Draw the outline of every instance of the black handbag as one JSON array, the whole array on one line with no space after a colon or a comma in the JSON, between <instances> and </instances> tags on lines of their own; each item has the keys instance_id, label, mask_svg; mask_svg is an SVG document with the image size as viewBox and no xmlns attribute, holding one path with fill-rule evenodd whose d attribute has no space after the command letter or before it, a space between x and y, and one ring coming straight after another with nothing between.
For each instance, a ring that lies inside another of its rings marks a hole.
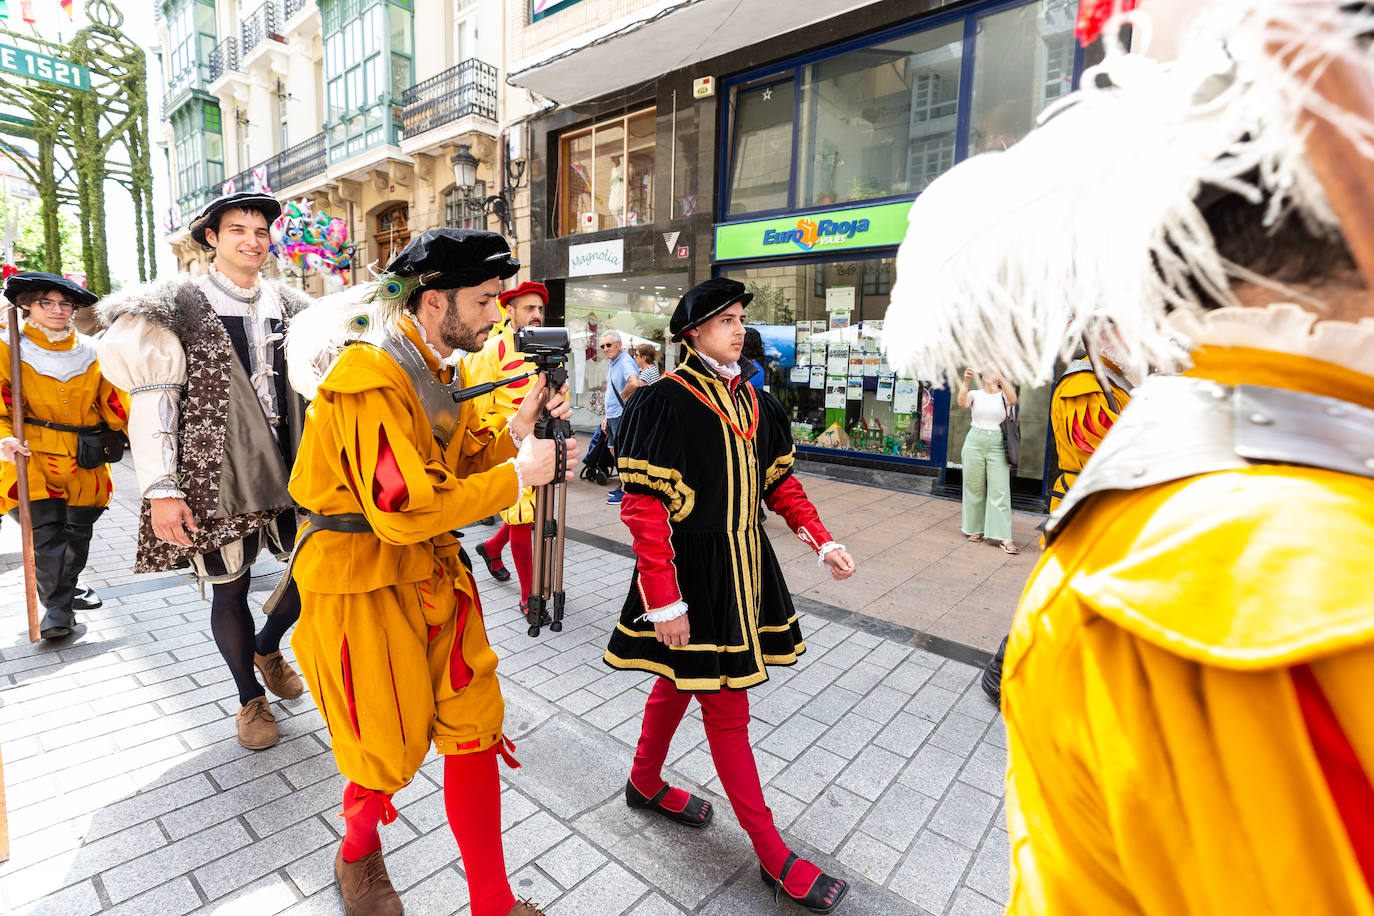
<instances>
[{"instance_id":1,"label":"black handbag","mask_svg":"<svg viewBox=\"0 0 1374 916\"><path fill-rule=\"evenodd\" d=\"M78 439L76 461L79 467L90 469L95 469L105 464L118 462L122 457L128 441L123 433L114 430L104 423L93 426L75 426L26 418L24 423L64 432L76 433Z\"/></svg>"},{"instance_id":2,"label":"black handbag","mask_svg":"<svg viewBox=\"0 0 1374 916\"><path fill-rule=\"evenodd\" d=\"M1003 437L1004 448L1006 459L1009 465L1014 466L1018 465L1021 451L1021 436L1019 426L1019 409L1017 405L1008 405L1004 393L1002 397L1004 405L1005 415L1000 425Z\"/></svg>"}]
</instances>

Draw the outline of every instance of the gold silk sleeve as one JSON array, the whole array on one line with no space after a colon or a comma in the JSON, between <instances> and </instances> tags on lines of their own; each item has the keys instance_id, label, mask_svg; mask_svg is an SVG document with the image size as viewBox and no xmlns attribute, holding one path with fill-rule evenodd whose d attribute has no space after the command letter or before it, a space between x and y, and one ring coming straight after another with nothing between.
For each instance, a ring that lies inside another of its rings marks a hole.
<instances>
[{"instance_id":1,"label":"gold silk sleeve","mask_svg":"<svg viewBox=\"0 0 1374 916\"><path fill-rule=\"evenodd\" d=\"M131 404L129 395L102 377L99 387L98 398L98 407L101 418L111 429L122 430L127 427ZM120 405L120 411L116 411L111 404L112 398Z\"/></svg>"},{"instance_id":2,"label":"gold silk sleeve","mask_svg":"<svg viewBox=\"0 0 1374 916\"><path fill-rule=\"evenodd\" d=\"M0 341L0 387L3 391L3 395L0 399L0 438L7 437L12 437L14 433L11 415L12 389L10 378L10 350L8 342L8 331L4 335L4 340Z\"/></svg>"}]
</instances>

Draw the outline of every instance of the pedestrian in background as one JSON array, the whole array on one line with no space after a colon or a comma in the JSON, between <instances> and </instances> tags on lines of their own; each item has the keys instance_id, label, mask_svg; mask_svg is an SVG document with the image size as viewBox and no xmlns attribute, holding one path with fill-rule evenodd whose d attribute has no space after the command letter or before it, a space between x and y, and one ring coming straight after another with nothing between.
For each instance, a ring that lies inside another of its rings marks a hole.
<instances>
[{"instance_id":1,"label":"pedestrian in background","mask_svg":"<svg viewBox=\"0 0 1374 916\"><path fill-rule=\"evenodd\" d=\"M102 376L93 341L77 333L72 319L76 308L94 304L98 297L76 283L51 273L23 272L9 278L3 295L20 307L23 316L20 341L22 410L25 416L26 442L14 438L14 388L8 339L0 343L0 509L18 520L17 461L26 460L37 593L45 612L40 625L40 637L52 640L70 635L75 627L74 610L89 610L101 605L93 590L80 588L77 581L87 561L93 526L111 499L112 483L107 463L82 462L79 435L100 434L102 427L120 431L127 423L127 397Z\"/></svg>"},{"instance_id":2,"label":"pedestrian in background","mask_svg":"<svg viewBox=\"0 0 1374 916\"><path fill-rule=\"evenodd\" d=\"M1001 424L1017 401L1016 392L991 371L982 373L983 388L970 391L969 386L975 375L971 367L965 370L958 394L958 406L971 409L972 423L960 454L963 471L962 530L970 542L982 542L985 538L999 542L1002 550L1010 555L1020 552L1012 541L1010 491L1010 467L1007 461Z\"/></svg>"},{"instance_id":3,"label":"pedestrian in background","mask_svg":"<svg viewBox=\"0 0 1374 916\"><path fill-rule=\"evenodd\" d=\"M657 365L657 348L652 344L647 342L636 345L634 353L635 361L639 371L638 376L641 385L651 384L659 379L660 375Z\"/></svg>"},{"instance_id":4,"label":"pedestrian in background","mask_svg":"<svg viewBox=\"0 0 1374 916\"><path fill-rule=\"evenodd\" d=\"M608 370L604 395L605 417L601 428L608 436L612 453L616 452L616 437L625 405L640 383L635 361L624 349L619 333L612 330L605 332L600 341L600 350L610 363ZM623 497L623 487L618 487L607 493L607 504L619 504Z\"/></svg>"}]
</instances>

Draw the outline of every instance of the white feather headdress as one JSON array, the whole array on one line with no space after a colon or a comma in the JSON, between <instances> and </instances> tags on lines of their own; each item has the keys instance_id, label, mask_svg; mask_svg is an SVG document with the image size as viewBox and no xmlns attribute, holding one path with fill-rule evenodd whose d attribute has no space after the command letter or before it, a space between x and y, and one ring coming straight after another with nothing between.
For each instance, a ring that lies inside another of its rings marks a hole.
<instances>
[{"instance_id":1,"label":"white feather headdress","mask_svg":"<svg viewBox=\"0 0 1374 916\"><path fill-rule=\"evenodd\" d=\"M286 335L287 374L292 387L308 400L314 397L320 384L347 343L359 339L377 341L380 337L386 305L375 296L378 284L370 281L322 298L292 317Z\"/></svg>"},{"instance_id":2,"label":"white feather headdress","mask_svg":"<svg viewBox=\"0 0 1374 916\"><path fill-rule=\"evenodd\" d=\"M897 255L897 278L883 332L888 361L901 370L926 378L956 377L965 366L992 367L1011 380L1038 384L1050 380L1056 358L1067 358L1082 334L1112 341L1114 354L1133 372L1186 366L1187 346L1167 320L1172 311L1201 312L1199 288L1219 302L1231 301L1226 269L1194 200L1204 182L1267 204L1267 223L1293 212L1314 226L1335 230L1337 221L1306 159L1299 123L1304 114L1326 120L1348 137L1362 154L1374 158L1374 125L1318 98L1303 77L1336 55L1358 54L1352 38L1372 25L1368 15L1342 12L1334 5L1293 0L1212 0L1189 22L1178 60L1166 65L1117 50L1101 66L1114 88L1080 90L1044 114L1041 125L1007 151L981 154L958 165L931 184L912 206L908 233ZM1139 10L1109 23L1108 35L1129 19L1139 35L1150 23Z\"/></svg>"}]
</instances>

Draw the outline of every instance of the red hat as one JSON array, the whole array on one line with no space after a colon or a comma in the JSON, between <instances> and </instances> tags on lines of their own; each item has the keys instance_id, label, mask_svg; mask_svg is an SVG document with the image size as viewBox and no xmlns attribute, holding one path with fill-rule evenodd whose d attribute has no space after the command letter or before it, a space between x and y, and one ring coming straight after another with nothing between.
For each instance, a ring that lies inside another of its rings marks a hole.
<instances>
[{"instance_id":1,"label":"red hat","mask_svg":"<svg viewBox=\"0 0 1374 916\"><path fill-rule=\"evenodd\" d=\"M504 306L513 298L529 293L534 293L540 296L545 306L549 304L549 292L544 284L534 281L525 281L513 288L500 293L498 297L500 304Z\"/></svg>"}]
</instances>

